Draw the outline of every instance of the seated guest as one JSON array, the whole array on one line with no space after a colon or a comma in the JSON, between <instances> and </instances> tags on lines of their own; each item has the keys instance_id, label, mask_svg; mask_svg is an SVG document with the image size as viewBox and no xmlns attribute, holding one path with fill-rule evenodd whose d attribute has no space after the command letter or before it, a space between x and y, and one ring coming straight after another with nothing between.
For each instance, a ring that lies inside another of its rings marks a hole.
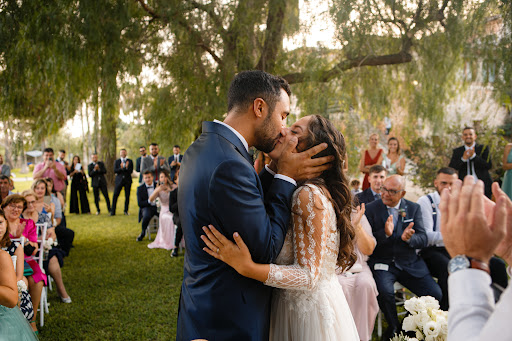
<instances>
[{"instance_id":1,"label":"seated guest","mask_svg":"<svg viewBox=\"0 0 512 341\"><path fill-rule=\"evenodd\" d=\"M46 272L51 275L55 282L57 288L57 292L63 303L71 303L71 299L67 292L63 282L61 268L63 265L63 259L66 255L64 251L53 246L49 251L48 255L48 259L43 262L43 266ZM38 199L36 194L32 191L29 190L22 193L27 203L27 206L23 213L23 218L32 220L39 224L45 222L49 223L47 231L47 239L51 238L56 241L55 229L49 222L47 218L45 203L39 200ZM36 188L42 186L36 184Z\"/></svg>"},{"instance_id":2,"label":"seated guest","mask_svg":"<svg viewBox=\"0 0 512 341\"><path fill-rule=\"evenodd\" d=\"M141 234L137 237L136 241L142 241L146 233L147 228L152 217L158 215L156 204L154 201L148 200L155 190L156 184L153 177L153 171L148 169L143 174L143 179L144 183L137 188L137 199L139 208L139 222L143 221L142 222L142 229Z\"/></svg>"},{"instance_id":3,"label":"seated guest","mask_svg":"<svg viewBox=\"0 0 512 341\"><path fill-rule=\"evenodd\" d=\"M10 189L10 185L11 186L9 177L5 175L0 175L0 202L4 200L7 196L13 194Z\"/></svg>"},{"instance_id":4,"label":"seated guest","mask_svg":"<svg viewBox=\"0 0 512 341\"><path fill-rule=\"evenodd\" d=\"M359 180L357 179L353 179L350 183L351 192L354 197L357 194L363 192L360 189L360 184L361 184Z\"/></svg>"},{"instance_id":5,"label":"seated guest","mask_svg":"<svg viewBox=\"0 0 512 341\"><path fill-rule=\"evenodd\" d=\"M347 271L338 275L338 279L341 285L354 319L360 340L365 341L371 340L375 320L379 310L377 299L378 291L371 271L367 264L368 256L372 254L376 244L376 241L372 234L371 227L367 219L364 215L366 205L362 204L351 216L352 223L355 228L356 236L354 242L357 259L356 263Z\"/></svg>"},{"instance_id":6,"label":"seated guest","mask_svg":"<svg viewBox=\"0 0 512 341\"><path fill-rule=\"evenodd\" d=\"M169 201L170 210L173 214L173 221L176 227L174 239L174 249L172 253L171 252L171 257L179 257L179 246L183 238L183 232L181 222L179 215L178 204L178 193L179 171L180 167L178 165L175 175L173 179L175 186L170 192Z\"/></svg>"},{"instance_id":7,"label":"seated guest","mask_svg":"<svg viewBox=\"0 0 512 341\"><path fill-rule=\"evenodd\" d=\"M460 180L453 184L451 192L443 190L441 201L441 210L442 214L441 229L446 248L453 258L449 264L449 290L450 304L447 341L463 341L512 340L512 330L509 326L512 306L512 289L506 289L495 306L490 285L491 279L489 275L489 259L495 254L504 259L508 264L512 264L512 203L496 182L492 186L492 193L496 199L496 204L484 199L484 183L480 180L475 185L473 176L466 176L462 188Z\"/></svg>"},{"instance_id":8,"label":"seated guest","mask_svg":"<svg viewBox=\"0 0 512 341\"><path fill-rule=\"evenodd\" d=\"M26 239L24 250L26 264L24 273L28 280L29 284L29 292L32 299L33 307L39 307L43 287L47 282L46 276L36 261L32 259L32 256L37 254L38 250L37 235L37 229L33 220L20 218L21 213L26 209L27 205L25 198L17 193L9 196L2 202L1 207L4 211L8 222L9 232L10 239L25 237ZM34 319L31 323L33 331L37 331L36 322L37 308L34 311Z\"/></svg>"},{"instance_id":9,"label":"seated guest","mask_svg":"<svg viewBox=\"0 0 512 341\"><path fill-rule=\"evenodd\" d=\"M360 193L356 194L356 203L363 204L361 203L367 204L373 201L381 198L381 187L383 183L386 178L386 169L381 165L373 165L369 170L368 179L370 187Z\"/></svg>"},{"instance_id":10,"label":"seated guest","mask_svg":"<svg viewBox=\"0 0 512 341\"><path fill-rule=\"evenodd\" d=\"M368 262L377 285L379 307L383 312L389 327L383 336L383 340L388 340L400 330L395 301L394 283L399 282L418 296L430 295L440 301L442 297L441 289L431 276L425 263L416 253L416 249L421 249L427 245L427 236L423 227L421 212L419 205L403 198L405 194L405 179L398 175L392 175L385 180L381 189L382 199L374 201L367 205L365 214L372 228L373 235L377 241L377 245Z\"/></svg>"},{"instance_id":11,"label":"seated guest","mask_svg":"<svg viewBox=\"0 0 512 341\"><path fill-rule=\"evenodd\" d=\"M3 175L7 176L8 179L11 175L11 170L9 165L5 164L4 163L3 157L0 153L0 174Z\"/></svg>"},{"instance_id":12,"label":"seated guest","mask_svg":"<svg viewBox=\"0 0 512 341\"><path fill-rule=\"evenodd\" d=\"M440 195L445 187L449 190L458 178L457 171L449 167L445 167L438 170L434 184L436 191L428 194L419 198L417 202L420 206L425 230L428 240L428 247L422 249L420 253L432 275L438 279L438 283L443 293L443 297L440 303L441 310L448 310L449 306L448 293L448 264L451 258L444 246L443 237L440 230L441 220L441 213L439 206L441 200ZM493 282L505 288L508 283L505 264L498 258L492 257L490 262L491 274Z\"/></svg>"},{"instance_id":13,"label":"seated guest","mask_svg":"<svg viewBox=\"0 0 512 341\"><path fill-rule=\"evenodd\" d=\"M169 173L164 170L160 174L159 179L159 183L149 198L149 202L154 202L158 197L160 201L159 228L155 240L147 246L150 248L162 248L170 251L173 248L173 244L175 232L175 227L173 221L173 215L170 211L169 204L169 193L176 185L171 182Z\"/></svg>"}]
</instances>

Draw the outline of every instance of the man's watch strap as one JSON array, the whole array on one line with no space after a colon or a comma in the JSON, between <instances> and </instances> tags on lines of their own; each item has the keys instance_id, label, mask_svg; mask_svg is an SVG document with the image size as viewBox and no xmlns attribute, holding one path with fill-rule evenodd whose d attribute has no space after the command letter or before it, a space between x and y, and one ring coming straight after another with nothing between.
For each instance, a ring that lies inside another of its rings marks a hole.
<instances>
[{"instance_id":1,"label":"man's watch strap","mask_svg":"<svg viewBox=\"0 0 512 341\"><path fill-rule=\"evenodd\" d=\"M470 262L470 268L483 270L484 271L488 273L490 276L490 268L488 264L482 261L475 259L471 257L468 257L468 258Z\"/></svg>"}]
</instances>

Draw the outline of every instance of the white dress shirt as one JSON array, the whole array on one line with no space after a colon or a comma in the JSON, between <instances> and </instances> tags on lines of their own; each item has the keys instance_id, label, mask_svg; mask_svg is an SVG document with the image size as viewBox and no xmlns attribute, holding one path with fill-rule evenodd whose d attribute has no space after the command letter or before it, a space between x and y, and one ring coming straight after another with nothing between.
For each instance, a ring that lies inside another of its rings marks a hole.
<instances>
[{"instance_id":1,"label":"white dress shirt","mask_svg":"<svg viewBox=\"0 0 512 341\"><path fill-rule=\"evenodd\" d=\"M434 204L432 204L427 195L420 197L417 202L420 206L423 220L423 224L428 240L428 246L444 247L444 242L440 231L441 221L441 213L439 208L440 200L440 196L438 192L429 193L429 194L433 200ZM433 213L433 209L432 205L434 205L436 210L436 216L435 214L436 224L436 231L433 230L434 222Z\"/></svg>"},{"instance_id":2,"label":"white dress shirt","mask_svg":"<svg viewBox=\"0 0 512 341\"><path fill-rule=\"evenodd\" d=\"M155 205L157 203L153 201L153 202L149 200L149 199L155 190L154 185L154 184L150 186L149 187L146 183L146 188L148 192L148 201L151 205Z\"/></svg>"},{"instance_id":3,"label":"white dress shirt","mask_svg":"<svg viewBox=\"0 0 512 341\"><path fill-rule=\"evenodd\" d=\"M464 144L465 151L470 150L468 149L473 149L475 152L470 158L466 160L462 157L462 161L467 163L467 175L471 175L474 177L475 181L475 184L478 180L478 178L475 171L474 164L475 163L471 163L469 161L474 159L476 156L475 145L476 147L476 142L475 142L470 146L468 148L468 146ZM471 167L470 168L470 163L471 165Z\"/></svg>"},{"instance_id":4,"label":"white dress shirt","mask_svg":"<svg viewBox=\"0 0 512 341\"><path fill-rule=\"evenodd\" d=\"M448 326L448 341L491 341L512 340L512 328L510 328L510 323L512 316L512 290L510 286L504 291L498 303L494 305L494 298L492 290L490 286L491 282L491 278L486 272L476 269L465 269L456 272L449 276L448 280L449 300L450 304Z\"/></svg>"},{"instance_id":5,"label":"white dress shirt","mask_svg":"<svg viewBox=\"0 0 512 341\"><path fill-rule=\"evenodd\" d=\"M223 122L220 121L216 119L212 122L220 124L228 128L229 129L237 136L244 146L247 152L249 152L249 147L247 142L243 136L237 131L232 127ZM281 174L277 174L271 170L266 166L265 165L265 169L276 178L278 178L289 182L296 186L297 186L296 181L293 179L287 176Z\"/></svg>"}]
</instances>

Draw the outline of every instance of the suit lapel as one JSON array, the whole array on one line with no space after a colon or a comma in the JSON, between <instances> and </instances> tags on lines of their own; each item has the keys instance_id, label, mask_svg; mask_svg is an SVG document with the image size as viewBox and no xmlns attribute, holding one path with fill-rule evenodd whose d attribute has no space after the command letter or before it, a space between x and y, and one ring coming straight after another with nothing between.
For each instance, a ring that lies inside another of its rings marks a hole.
<instances>
[{"instance_id":1,"label":"suit lapel","mask_svg":"<svg viewBox=\"0 0 512 341\"><path fill-rule=\"evenodd\" d=\"M252 159L242 142L230 129L220 124L213 122L209 122L205 121L202 126L203 132L208 133L213 133L217 134L221 136L227 140L232 144L233 144L236 149L248 162L252 164Z\"/></svg>"},{"instance_id":2,"label":"suit lapel","mask_svg":"<svg viewBox=\"0 0 512 341\"><path fill-rule=\"evenodd\" d=\"M398 217L397 226L397 231L401 237L404 228L403 223L404 218L399 213ZM405 201L406 200L402 198L401 201L399 208L399 212L400 210L404 210L406 213L407 215L407 206Z\"/></svg>"},{"instance_id":3,"label":"suit lapel","mask_svg":"<svg viewBox=\"0 0 512 341\"><path fill-rule=\"evenodd\" d=\"M386 204L385 206L380 198L378 203L380 206L379 212L380 210L380 218L382 221L382 226L384 229L387 220L389 216L389 214Z\"/></svg>"}]
</instances>

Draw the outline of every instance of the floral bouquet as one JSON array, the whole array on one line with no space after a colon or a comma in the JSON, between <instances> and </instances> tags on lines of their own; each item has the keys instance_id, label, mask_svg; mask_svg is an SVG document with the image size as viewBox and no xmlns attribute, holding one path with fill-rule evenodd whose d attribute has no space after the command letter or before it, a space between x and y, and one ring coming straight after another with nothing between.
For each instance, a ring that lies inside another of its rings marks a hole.
<instances>
[{"instance_id":1,"label":"floral bouquet","mask_svg":"<svg viewBox=\"0 0 512 341\"><path fill-rule=\"evenodd\" d=\"M436 341L447 341L448 323L448 313L439 309L439 304L437 300L430 296L423 296L421 297L414 297L404 302L404 308L411 314L403 319L403 331L412 331L416 333L416 340ZM397 340L415 340L414 338L405 338Z\"/></svg>"},{"instance_id":2,"label":"floral bouquet","mask_svg":"<svg viewBox=\"0 0 512 341\"><path fill-rule=\"evenodd\" d=\"M43 259L46 260L47 260L49 252L49 250L53 248L53 246L57 246L58 244L58 243L55 239L55 242L51 237L49 238L43 242L43 252L44 250Z\"/></svg>"}]
</instances>

